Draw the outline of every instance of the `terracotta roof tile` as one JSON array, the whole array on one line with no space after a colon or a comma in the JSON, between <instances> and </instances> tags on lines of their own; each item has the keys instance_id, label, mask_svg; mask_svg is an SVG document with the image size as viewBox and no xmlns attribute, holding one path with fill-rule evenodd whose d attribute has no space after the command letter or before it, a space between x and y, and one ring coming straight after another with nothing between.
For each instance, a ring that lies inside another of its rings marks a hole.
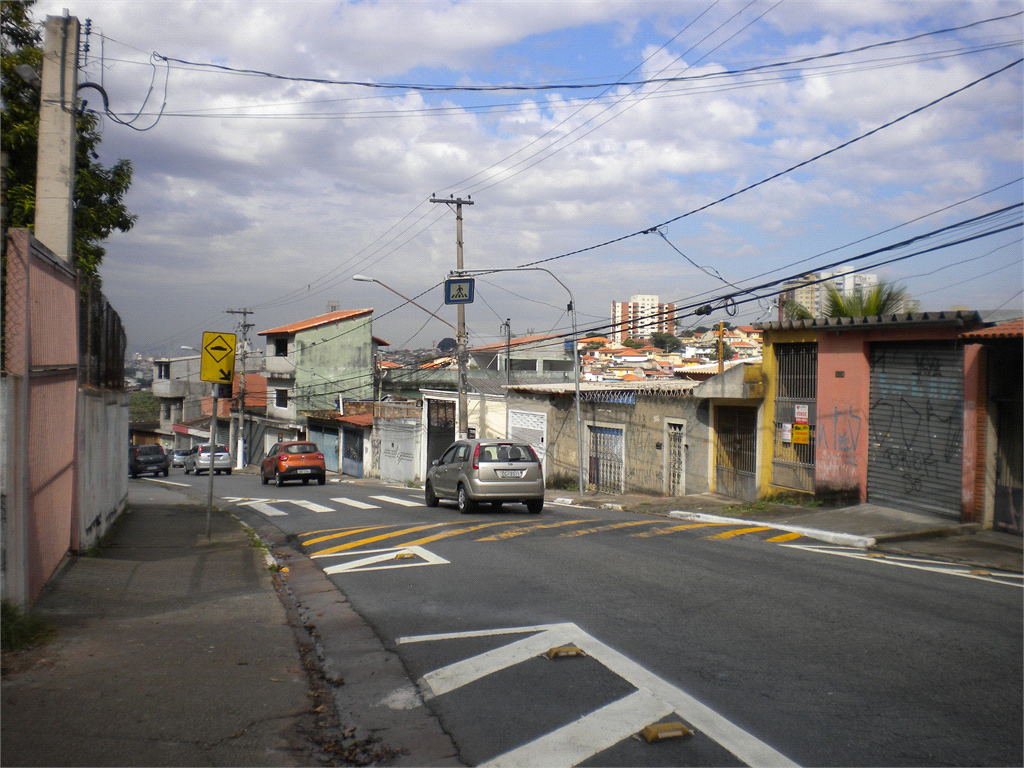
<instances>
[{"instance_id":1,"label":"terracotta roof tile","mask_svg":"<svg viewBox=\"0 0 1024 768\"><path fill-rule=\"evenodd\" d=\"M340 321L372 314L373 308L368 309L346 310L324 314L276 328L258 332L258 336L263 336L283 334L292 334L296 332L334 323Z\"/></svg>"},{"instance_id":2,"label":"terracotta roof tile","mask_svg":"<svg viewBox=\"0 0 1024 768\"><path fill-rule=\"evenodd\" d=\"M991 327L961 334L961 338L968 339L1023 338L1024 336L1024 319L1019 319Z\"/></svg>"}]
</instances>

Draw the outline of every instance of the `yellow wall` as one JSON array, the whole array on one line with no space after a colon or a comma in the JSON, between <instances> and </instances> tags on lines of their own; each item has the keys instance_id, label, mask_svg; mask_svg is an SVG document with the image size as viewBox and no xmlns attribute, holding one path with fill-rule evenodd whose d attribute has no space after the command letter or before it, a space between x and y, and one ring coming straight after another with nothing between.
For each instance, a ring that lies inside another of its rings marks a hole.
<instances>
[{"instance_id":1,"label":"yellow wall","mask_svg":"<svg viewBox=\"0 0 1024 768\"><path fill-rule=\"evenodd\" d=\"M777 391L777 360L774 354L774 343L808 343L817 341L817 330L797 330L775 331L763 330L764 340L763 345L762 376L765 383L765 395L761 427L759 453L761 464L759 471L760 482L759 495L764 497L772 494L774 434L774 408Z\"/></svg>"}]
</instances>

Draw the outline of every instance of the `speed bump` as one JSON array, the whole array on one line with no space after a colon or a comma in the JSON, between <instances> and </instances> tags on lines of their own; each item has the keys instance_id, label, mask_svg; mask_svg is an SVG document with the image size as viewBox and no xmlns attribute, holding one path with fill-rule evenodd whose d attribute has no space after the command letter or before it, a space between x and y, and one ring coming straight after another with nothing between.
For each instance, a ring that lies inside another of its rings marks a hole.
<instances>
[{"instance_id":1,"label":"speed bump","mask_svg":"<svg viewBox=\"0 0 1024 768\"><path fill-rule=\"evenodd\" d=\"M566 645L562 646L553 647L547 651L545 655L550 659L562 657L584 656L586 655L583 650L573 645Z\"/></svg>"},{"instance_id":2,"label":"speed bump","mask_svg":"<svg viewBox=\"0 0 1024 768\"><path fill-rule=\"evenodd\" d=\"M688 729L682 722L670 722L668 723L660 723L647 726L640 731L640 735L649 743L656 741L672 738L679 738L692 736L693 732Z\"/></svg>"}]
</instances>

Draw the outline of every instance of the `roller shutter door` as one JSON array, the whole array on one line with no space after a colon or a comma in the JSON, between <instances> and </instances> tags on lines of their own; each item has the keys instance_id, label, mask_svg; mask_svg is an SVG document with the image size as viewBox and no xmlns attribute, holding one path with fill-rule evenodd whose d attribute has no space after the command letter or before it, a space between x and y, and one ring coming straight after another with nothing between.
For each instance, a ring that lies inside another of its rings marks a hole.
<instances>
[{"instance_id":1,"label":"roller shutter door","mask_svg":"<svg viewBox=\"0 0 1024 768\"><path fill-rule=\"evenodd\" d=\"M869 422L870 436L868 463L868 502L913 511L924 511L959 518L961 513L963 406L963 347L953 342L872 343Z\"/></svg>"}]
</instances>

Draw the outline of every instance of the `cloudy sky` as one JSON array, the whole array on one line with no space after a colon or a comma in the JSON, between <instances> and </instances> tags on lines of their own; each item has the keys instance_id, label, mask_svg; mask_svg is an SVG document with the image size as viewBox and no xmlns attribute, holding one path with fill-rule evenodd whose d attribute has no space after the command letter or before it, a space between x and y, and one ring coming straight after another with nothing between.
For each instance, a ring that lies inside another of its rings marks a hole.
<instances>
[{"instance_id":1,"label":"cloudy sky","mask_svg":"<svg viewBox=\"0 0 1024 768\"><path fill-rule=\"evenodd\" d=\"M223 310L251 307L254 332L323 313L331 300L344 309L374 307L374 333L397 348L430 346L452 330L377 284L351 281L353 274L371 275L454 323L439 286L456 263L456 221L448 205L429 203L431 195L473 198L463 210L466 269L510 268L540 262L574 293L582 330L608 323L611 302L647 293L684 306L711 303L716 312L686 324L774 318L770 297L754 301L746 288L857 256L1022 202L1022 19L1020 2L760 0L613 0L337 2L62 0L36 4L37 18L67 11L92 25L84 77L104 84L118 120L104 117L101 162L131 159L135 178L127 203L140 219L132 232L111 237L102 271L106 292L127 325L131 350L150 356L200 344L202 330L233 330L237 319ZM1021 209L1017 208L850 264L904 284L925 309L1020 307L1022 286ZM531 271L482 275L467 316L471 345L495 342L507 317L515 334L568 331L567 291L546 273ZM987 236L883 266L878 262L977 235ZM463 90L410 88L455 85Z\"/></svg>"}]
</instances>

